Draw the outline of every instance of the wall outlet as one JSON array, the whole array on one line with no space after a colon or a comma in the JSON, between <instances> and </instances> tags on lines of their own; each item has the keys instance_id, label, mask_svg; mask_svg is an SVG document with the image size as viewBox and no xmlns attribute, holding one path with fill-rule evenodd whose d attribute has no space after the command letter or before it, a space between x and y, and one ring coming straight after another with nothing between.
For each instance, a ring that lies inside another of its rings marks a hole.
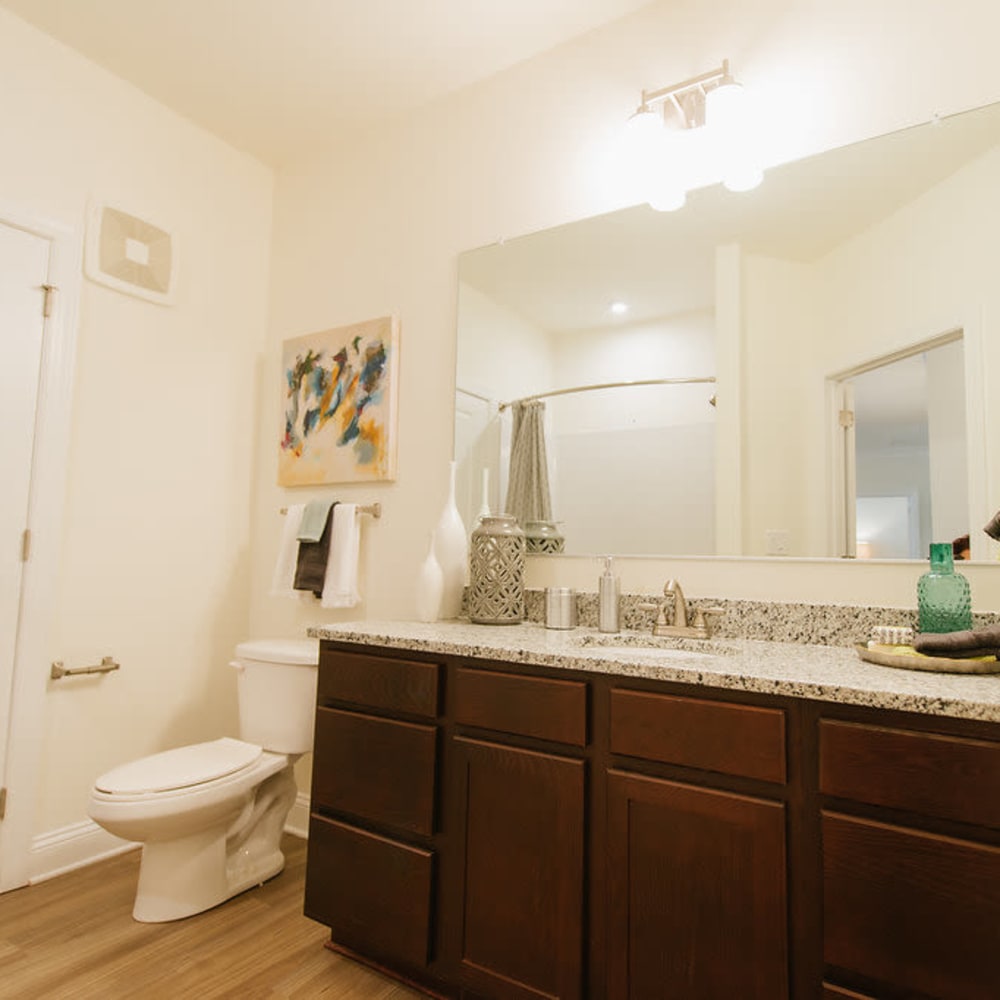
<instances>
[{"instance_id":1,"label":"wall outlet","mask_svg":"<svg viewBox=\"0 0 1000 1000\"><path fill-rule=\"evenodd\" d=\"M787 529L765 529L765 546L766 554L779 556L784 555L788 555L790 551L790 531Z\"/></svg>"}]
</instances>

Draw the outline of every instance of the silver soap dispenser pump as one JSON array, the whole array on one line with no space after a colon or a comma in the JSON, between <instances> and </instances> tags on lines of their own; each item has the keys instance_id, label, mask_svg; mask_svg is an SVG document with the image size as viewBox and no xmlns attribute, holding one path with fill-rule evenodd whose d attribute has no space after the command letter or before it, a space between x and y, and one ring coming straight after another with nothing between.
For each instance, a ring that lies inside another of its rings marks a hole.
<instances>
[{"instance_id":1,"label":"silver soap dispenser pump","mask_svg":"<svg viewBox=\"0 0 1000 1000\"><path fill-rule=\"evenodd\" d=\"M616 633L620 631L620 581L613 571L613 560L612 556L605 556L604 561L604 570L599 579L598 599L598 630L603 633Z\"/></svg>"}]
</instances>

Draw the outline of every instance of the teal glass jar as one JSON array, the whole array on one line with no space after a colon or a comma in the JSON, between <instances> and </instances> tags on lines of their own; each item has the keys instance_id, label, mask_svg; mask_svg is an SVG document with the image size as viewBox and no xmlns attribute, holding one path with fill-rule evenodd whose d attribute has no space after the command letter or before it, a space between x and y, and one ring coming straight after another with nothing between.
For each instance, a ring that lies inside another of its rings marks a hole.
<instances>
[{"instance_id":1,"label":"teal glass jar","mask_svg":"<svg viewBox=\"0 0 1000 1000\"><path fill-rule=\"evenodd\" d=\"M963 575L954 571L952 544L948 543L931 543L930 548L930 570L920 577L917 588L919 631L923 633L944 633L972 629L971 594L969 583Z\"/></svg>"}]
</instances>

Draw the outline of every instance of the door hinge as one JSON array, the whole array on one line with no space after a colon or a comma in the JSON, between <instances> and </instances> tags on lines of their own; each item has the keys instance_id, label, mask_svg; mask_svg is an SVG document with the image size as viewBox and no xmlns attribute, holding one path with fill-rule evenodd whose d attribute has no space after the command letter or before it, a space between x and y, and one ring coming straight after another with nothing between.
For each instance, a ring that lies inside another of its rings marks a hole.
<instances>
[{"instance_id":1,"label":"door hinge","mask_svg":"<svg viewBox=\"0 0 1000 1000\"><path fill-rule=\"evenodd\" d=\"M48 284L42 284L43 294L43 317L48 318L51 316L54 297L57 290L56 286Z\"/></svg>"},{"instance_id":2,"label":"door hinge","mask_svg":"<svg viewBox=\"0 0 1000 1000\"><path fill-rule=\"evenodd\" d=\"M31 544L31 529L25 529L22 534L21 555L22 562L27 562L30 556Z\"/></svg>"},{"instance_id":3,"label":"door hinge","mask_svg":"<svg viewBox=\"0 0 1000 1000\"><path fill-rule=\"evenodd\" d=\"M5 815L7 796L7 790L5 786L0 789L0 820L4 820Z\"/></svg>"},{"instance_id":4,"label":"door hinge","mask_svg":"<svg viewBox=\"0 0 1000 1000\"><path fill-rule=\"evenodd\" d=\"M850 428L854 426L854 411L847 409L843 409L839 411L839 423L841 428Z\"/></svg>"}]
</instances>

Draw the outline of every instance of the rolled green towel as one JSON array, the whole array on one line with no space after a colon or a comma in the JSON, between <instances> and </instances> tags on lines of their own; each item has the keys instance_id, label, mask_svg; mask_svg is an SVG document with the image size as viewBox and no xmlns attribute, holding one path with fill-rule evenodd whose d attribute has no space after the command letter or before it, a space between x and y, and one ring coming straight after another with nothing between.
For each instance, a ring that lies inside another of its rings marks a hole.
<instances>
[{"instance_id":1,"label":"rolled green towel","mask_svg":"<svg viewBox=\"0 0 1000 1000\"><path fill-rule=\"evenodd\" d=\"M959 658L1000 654L1000 624L976 629L964 630L947 633L922 633L914 637L913 646L917 651L926 655Z\"/></svg>"}]
</instances>

